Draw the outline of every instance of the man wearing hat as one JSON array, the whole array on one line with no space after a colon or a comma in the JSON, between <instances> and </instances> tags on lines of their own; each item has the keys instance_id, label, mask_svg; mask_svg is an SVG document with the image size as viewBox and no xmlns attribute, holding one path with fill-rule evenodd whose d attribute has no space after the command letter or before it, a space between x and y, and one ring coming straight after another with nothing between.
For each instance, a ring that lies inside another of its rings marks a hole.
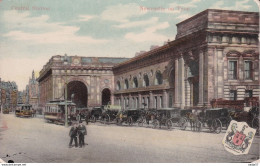
<instances>
[{"instance_id":1,"label":"man wearing hat","mask_svg":"<svg viewBox=\"0 0 260 166\"><path fill-rule=\"evenodd\" d=\"M78 145L77 138L78 128L76 122L71 128L69 134L69 135L71 139L70 140L69 147L72 147L72 143L74 139L75 145L76 148Z\"/></svg>"},{"instance_id":2,"label":"man wearing hat","mask_svg":"<svg viewBox=\"0 0 260 166\"><path fill-rule=\"evenodd\" d=\"M80 123L78 127L79 142L79 146L80 148L85 145L84 140L84 136L87 135L87 131L85 126L80 120Z\"/></svg>"}]
</instances>

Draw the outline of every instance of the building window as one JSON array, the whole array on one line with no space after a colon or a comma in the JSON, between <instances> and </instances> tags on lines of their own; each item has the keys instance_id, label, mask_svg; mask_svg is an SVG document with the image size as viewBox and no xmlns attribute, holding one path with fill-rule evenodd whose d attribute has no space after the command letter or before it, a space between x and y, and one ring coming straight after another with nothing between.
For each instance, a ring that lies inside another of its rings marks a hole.
<instances>
[{"instance_id":1,"label":"building window","mask_svg":"<svg viewBox=\"0 0 260 166\"><path fill-rule=\"evenodd\" d=\"M137 88L138 86L138 82L137 77L134 77L133 80L133 88Z\"/></svg>"},{"instance_id":2,"label":"building window","mask_svg":"<svg viewBox=\"0 0 260 166\"><path fill-rule=\"evenodd\" d=\"M142 101L142 108L145 108L146 104L145 102L145 98L143 96Z\"/></svg>"},{"instance_id":3,"label":"building window","mask_svg":"<svg viewBox=\"0 0 260 166\"><path fill-rule=\"evenodd\" d=\"M147 97L147 108L150 108L150 97Z\"/></svg>"},{"instance_id":4,"label":"building window","mask_svg":"<svg viewBox=\"0 0 260 166\"><path fill-rule=\"evenodd\" d=\"M172 98L172 94L169 94L169 108L172 108L173 107Z\"/></svg>"},{"instance_id":5,"label":"building window","mask_svg":"<svg viewBox=\"0 0 260 166\"><path fill-rule=\"evenodd\" d=\"M148 87L149 85L149 79L147 74L145 74L143 78L143 85L144 87Z\"/></svg>"},{"instance_id":6,"label":"building window","mask_svg":"<svg viewBox=\"0 0 260 166\"><path fill-rule=\"evenodd\" d=\"M156 72L155 85L161 85L163 83L163 79L162 75L160 71L158 71Z\"/></svg>"},{"instance_id":7,"label":"building window","mask_svg":"<svg viewBox=\"0 0 260 166\"><path fill-rule=\"evenodd\" d=\"M235 90L230 90L230 100L237 100L237 91Z\"/></svg>"},{"instance_id":8,"label":"building window","mask_svg":"<svg viewBox=\"0 0 260 166\"><path fill-rule=\"evenodd\" d=\"M253 68L252 67L252 61L245 61L244 66L244 78L247 79L252 79Z\"/></svg>"},{"instance_id":9,"label":"building window","mask_svg":"<svg viewBox=\"0 0 260 166\"><path fill-rule=\"evenodd\" d=\"M229 79L237 79L237 61L229 61L229 69L228 76L229 74Z\"/></svg>"},{"instance_id":10,"label":"building window","mask_svg":"<svg viewBox=\"0 0 260 166\"><path fill-rule=\"evenodd\" d=\"M124 88L127 89L129 88L129 84L127 79L125 79L125 84Z\"/></svg>"},{"instance_id":11,"label":"building window","mask_svg":"<svg viewBox=\"0 0 260 166\"><path fill-rule=\"evenodd\" d=\"M118 80L117 82L117 90L120 90L121 88L120 82Z\"/></svg>"},{"instance_id":12,"label":"building window","mask_svg":"<svg viewBox=\"0 0 260 166\"><path fill-rule=\"evenodd\" d=\"M253 91L251 90L245 90L245 97L249 97L249 98L253 97Z\"/></svg>"},{"instance_id":13,"label":"building window","mask_svg":"<svg viewBox=\"0 0 260 166\"><path fill-rule=\"evenodd\" d=\"M160 96L160 108L163 108L163 98L164 97Z\"/></svg>"},{"instance_id":14,"label":"building window","mask_svg":"<svg viewBox=\"0 0 260 166\"><path fill-rule=\"evenodd\" d=\"M157 108L157 96L154 96L154 108Z\"/></svg>"}]
</instances>

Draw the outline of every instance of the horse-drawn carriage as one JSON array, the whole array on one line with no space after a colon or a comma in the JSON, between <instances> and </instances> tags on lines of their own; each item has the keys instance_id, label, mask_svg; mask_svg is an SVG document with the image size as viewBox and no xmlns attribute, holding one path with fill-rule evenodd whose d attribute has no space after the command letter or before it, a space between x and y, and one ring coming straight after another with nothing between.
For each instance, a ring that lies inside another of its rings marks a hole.
<instances>
[{"instance_id":1,"label":"horse-drawn carriage","mask_svg":"<svg viewBox=\"0 0 260 166\"><path fill-rule=\"evenodd\" d=\"M129 110L121 111L117 114L116 120L118 125L123 125L121 124L125 123L129 125L133 125L133 123L137 122L140 117L141 114L139 113L141 113L140 110L136 109L127 109Z\"/></svg>"},{"instance_id":2,"label":"horse-drawn carriage","mask_svg":"<svg viewBox=\"0 0 260 166\"><path fill-rule=\"evenodd\" d=\"M194 113L191 117L190 115L191 128L196 131L201 131L203 127L207 127L210 131L218 134L219 133L222 131L222 127L225 126L227 130L229 124L231 120L228 109L224 108L214 108L212 109L207 109L197 113L198 114L194 116Z\"/></svg>"},{"instance_id":3,"label":"horse-drawn carriage","mask_svg":"<svg viewBox=\"0 0 260 166\"><path fill-rule=\"evenodd\" d=\"M153 128L156 128L158 125L160 129L162 125L166 126L169 130L170 129L174 126L174 124L182 129L185 129L187 125L187 116L189 112L190 114L192 110L182 110L179 108L160 108L162 109L158 109L156 114L155 118L152 123L153 124Z\"/></svg>"},{"instance_id":4,"label":"horse-drawn carriage","mask_svg":"<svg viewBox=\"0 0 260 166\"><path fill-rule=\"evenodd\" d=\"M121 106L113 105L108 105L104 106L104 109L102 115L103 119L102 117L104 123L108 124L115 120L116 120L117 116L121 109Z\"/></svg>"},{"instance_id":5,"label":"horse-drawn carriage","mask_svg":"<svg viewBox=\"0 0 260 166\"><path fill-rule=\"evenodd\" d=\"M151 124L154 119L157 113L156 109L141 109L139 110L140 112L140 116L138 120L137 119L138 125L138 126L142 127L145 123L148 125L149 125L151 121Z\"/></svg>"},{"instance_id":6,"label":"horse-drawn carriage","mask_svg":"<svg viewBox=\"0 0 260 166\"><path fill-rule=\"evenodd\" d=\"M211 101L212 108L213 107L227 108L229 111L229 118L235 120L239 122L245 122L251 127L256 129L258 134L259 134L259 98L257 97L248 97L243 100L238 100L234 101L221 99L215 99ZM245 108L250 108L246 110Z\"/></svg>"},{"instance_id":7,"label":"horse-drawn carriage","mask_svg":"<svg viewBox=\"0 0 260 166\"><path fill-rule=\"evenodd\" d=\"M102 119L102 115L104 108L103 110L103 106L101 107L93 107L91 111L90 112L90 121L94 123L98 120L101 120Z\"/></svg>"},{"instance_id":8,"label":"horse-drawn carriage","mask_svg":"<svg viewBox=\"0 0 260 166\"><path fill-rule=\"evenodd\" d=\"M234 120L238 121L239 122L245 122L251 127L256 129L256 133L259 134L259 106L255 106L253 107L248 111L230 111L230 117Z\"/></svg>"}]
</instances>

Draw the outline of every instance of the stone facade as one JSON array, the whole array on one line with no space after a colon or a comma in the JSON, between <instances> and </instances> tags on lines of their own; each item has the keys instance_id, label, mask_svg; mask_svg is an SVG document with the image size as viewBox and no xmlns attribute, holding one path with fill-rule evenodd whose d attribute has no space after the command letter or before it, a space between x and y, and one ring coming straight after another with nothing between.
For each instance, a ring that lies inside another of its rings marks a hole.
<instances>
[{"instance_id":1,"label":"stone facade","mask_svg":"<svg viewBox=\"0 0 260 166\"><path fill-rule=\"evenodd\" d=\"M115 80L116 89L114 93L115 97L115 103L122 105L123 108L139 108L146 107L150 108L167 107L179 107L210 106L210 100L215 99L222 98L230 100L241 100L247 97L259 97L259 59L258 44L259 22L259 13L208 9L178 24L176 39L162 46L141 54L127 61L117 65L113 68ZM138 87L134 86L134 82L138 82ZM149 80L149 84L145 85L146 80Z\"/></svg>"},{"instance_id":2,"label":"stone facade","mask_svg":"<svg viewBox=\"0 0 260 166\"><path fill-rule=\"evenodd\" d=\"M130 59L122 58L114 58L66 56L53 56L41 71L38 79L40 88L40 105L44 106L47 101L54 100L64 99L64 89L66 84L68 88L68 99L76 101L76 104L81 107L89 107L98 106L109 103L120 105L125 109L130 108L146 108L179 107L183 108L194 107L210 107L210 103L213 99L242 100L246 97L259 97L259 56L258 47L259 17L259 13L208 9L192 17L177 24L177 34L175 40L166 42L163 46L152 46L149 52L142 51L134 57Z\"/></svg>"},{"instance_id":3,"label":"stone facade","mask_svg":"<svg viewBox=\"0 0 260 166\"><path fill-rule=\"evenodd\" d=\"M17 98L18 92L18 88L15 82L9 82L11 81L5 82L6 81L1 81L0 84L1 101L1 110L8 109L10 111L15 111L17 105L17 101L18 97Z\"/></svg>"},{"instance_id":4,"label":"stone facade","mask_svg":"<svg viewBox=\"0 0 260 166\"><path fill-rule=\"evenodd\" d=\"M76 103L78 107L87 107L100 106L103 101L106 105L109 101L113 103L113 96L111 95L114 90L114 78L112 70L112 67L116 64L121 62L127 60L126 58L117 58L95 57L64 56L56 55L58 56L53 56L40 72L38 80L40 88L40 106L44 106L48 102L52 100L64 100L65 96L64 90L67 84L68 93L66 97Z\"/></svg>"}]
</instances>

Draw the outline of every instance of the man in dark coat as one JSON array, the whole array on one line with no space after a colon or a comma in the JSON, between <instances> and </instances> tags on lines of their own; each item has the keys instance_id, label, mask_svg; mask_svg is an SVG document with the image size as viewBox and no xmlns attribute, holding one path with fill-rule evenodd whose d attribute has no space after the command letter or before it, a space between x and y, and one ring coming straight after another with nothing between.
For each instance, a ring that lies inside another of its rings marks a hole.
<instances>
[{"instance_id":1,"label":"man in dark coat","mask_svg":"<svg viewBox=\"0 0 260 166\"><path fill-rule=\"evenodd\" d=\"M81 124L83 123L81 121L80 124L78 127L79 142L79 146L80 148L85 145L84 138L85 135L87 135L87 131L85 125Z\"/></svg>"},{"instance_id":2,"label":"man in dark coat","mask_svg":"<svg viewBox=\"0 0 260 166\"><path fill-rule=\"evenodd\" d=\"M78 130L77 124L74 124L71 128L69 134L69 135L71 139L70 140L69 147L72 147L72 143L74 139L75 145L75 147L79 147L78 146L77 138Z\"/></svg>"}]
</instances>

